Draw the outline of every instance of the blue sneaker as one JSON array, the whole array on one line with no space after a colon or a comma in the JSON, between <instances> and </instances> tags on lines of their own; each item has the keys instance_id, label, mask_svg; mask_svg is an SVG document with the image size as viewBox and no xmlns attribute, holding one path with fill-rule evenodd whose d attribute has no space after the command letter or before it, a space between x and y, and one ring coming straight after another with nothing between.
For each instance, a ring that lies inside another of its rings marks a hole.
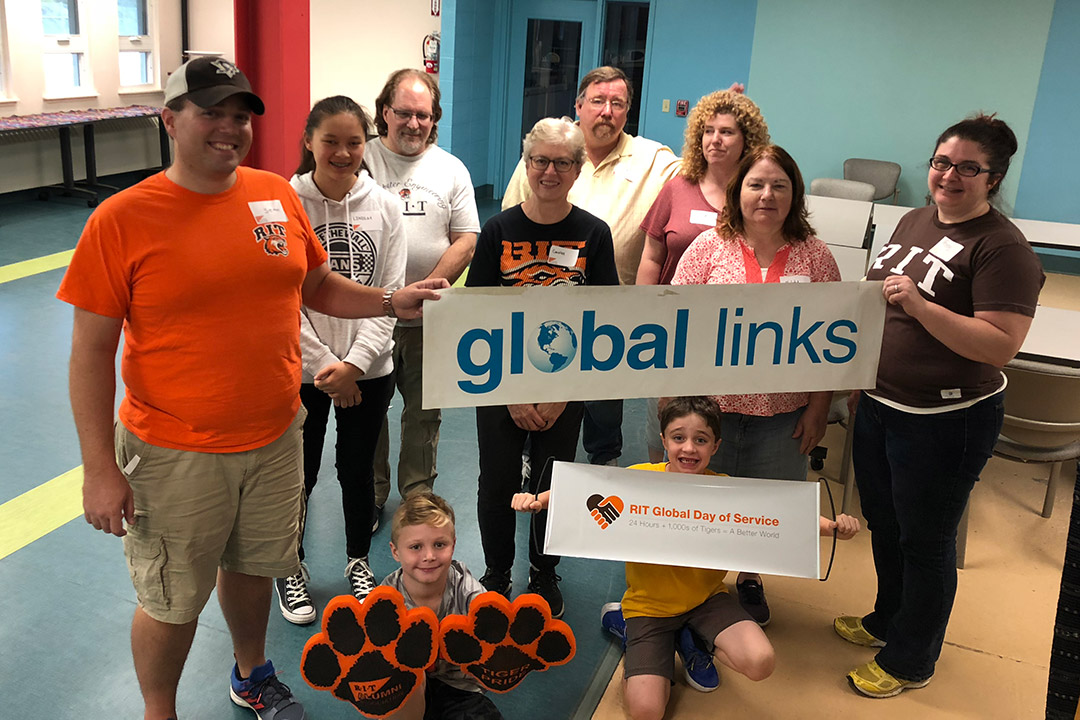
<instances>
[{"instance_id":1,"label":"blue sneaker","mask_svg":"<svg viewBox=\"0 0 1080 720\"><path fill-rule=\"evenodd\" d=\"M271 661L267 660L265 664L254 669L248 679L240 680L238 672L238 668L235 664L231 673L230 694L232 701L238 706L250 709L262 720L306 720L305 708L293 695L288 687L278 679Z\"/></svg>"},{"instance_id":2,"label":"blue sneaker","mask_svg":"<svg viewBox=\"0 0 1080 720\"><path fill-rule=\"evenodd\" d=\"M626 624L623 616L620 602L611 602L602 606L601 611L601 625L603 629L609 632L619 639L624 653L626 648Z\"/></svg>"},{"instance_id":3,"label":"blue sneaker","mask_svg":"<svg viewBox=\"0 0 1080 720\"><path fill-rule=\"evenodd\" d=\"M719 687L720 681L718 672L709 653L699 648L693 633L688 625L684 625L677 635L676 642L676 650L683 663L686 680L688 685L698 691L705 693L714 691Z\"/></svg>"}]
</instances>

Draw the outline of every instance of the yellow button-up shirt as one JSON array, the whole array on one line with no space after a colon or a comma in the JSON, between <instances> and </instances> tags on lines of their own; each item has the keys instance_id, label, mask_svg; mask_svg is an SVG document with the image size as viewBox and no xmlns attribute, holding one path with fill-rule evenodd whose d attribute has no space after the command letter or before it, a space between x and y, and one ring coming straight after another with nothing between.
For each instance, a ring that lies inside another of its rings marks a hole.
<instances>
[{"instance_id":1,"label":"yellow button-up shirt","mask_svg":"<svg viewBox=\"0 0 1080 720\"><path fill-rule=\"evenodd\" d=\"M596 166L587 159L567 198L571 203L606 221L612 232L616 264L622 284L634 284L645 241L645 232L639 227L662 187L680 169L680 159L668 148L652 140L623 133L616 147ZM518 162L501 204L504 210L520 203L531 194L523 161Z\"/></svg>"}]
</instances>

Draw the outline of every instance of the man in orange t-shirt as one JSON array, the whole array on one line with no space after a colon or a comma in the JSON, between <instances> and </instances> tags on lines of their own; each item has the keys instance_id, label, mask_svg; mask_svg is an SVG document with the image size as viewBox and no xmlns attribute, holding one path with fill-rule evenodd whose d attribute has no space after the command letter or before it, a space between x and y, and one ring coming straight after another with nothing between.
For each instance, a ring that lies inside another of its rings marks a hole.
<instances>
[{"instance_id":1,"label":"man in orange t-shirt","mask_svg":"<svg viewBox=\"0 0 1080 720\"><path fill-rule=\"evenodd\" d=\"M167 81L162 122L175 143L175 161L168 169L105 201L87 223L57 296L75 306L70 375L71 402L84 460L84 518L96 528L124 538L124 548L138 600L132 626L132 652L148 719L176 718L176 690L199 616L215 586L233 641L236 662L231 677L231 699L268 720L303 720L304 708L277 676L264 651L272 579L298 572L297 538L302 490L299 321L301 304L341 317L419 316L423 299L435 299L445 281L425 281L394 291L362 286L331 270L293 189L280 176L239 166L252 142L250 118L265 108L238 67L223 59L203 57L182 65ZM126 389L114 429L115 359L121 330L125 337L121 369Z\"/></svg>"}]
</instances>

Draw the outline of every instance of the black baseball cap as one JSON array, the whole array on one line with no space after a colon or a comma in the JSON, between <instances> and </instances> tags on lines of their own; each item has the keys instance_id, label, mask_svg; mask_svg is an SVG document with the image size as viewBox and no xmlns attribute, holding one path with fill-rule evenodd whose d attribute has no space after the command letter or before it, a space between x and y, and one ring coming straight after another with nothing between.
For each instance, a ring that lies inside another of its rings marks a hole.
<instances>
[{"instance_id":1,"label":"black baseball cap","mask_svg":"<svg viewBox=\"0 0 1080 720\"><path fill-rule=\"evenodd\" d=\"M265 107L261 99L253 92L249 81L236 65L220 57L202 56L186 62L169 76L165 88L165 104L182 97L203 108L211 107L234 95L243 95L251 111L259 116L265 113Z\"/></svg>"}]
</instances>

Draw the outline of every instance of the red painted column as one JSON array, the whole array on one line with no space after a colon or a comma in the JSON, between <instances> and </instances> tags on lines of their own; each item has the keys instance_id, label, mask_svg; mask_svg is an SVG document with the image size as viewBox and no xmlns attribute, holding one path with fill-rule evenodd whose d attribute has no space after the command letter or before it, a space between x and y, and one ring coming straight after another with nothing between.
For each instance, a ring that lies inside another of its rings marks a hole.
<instances>
[{"instance_id":1,"label":"red painted column","mask_svg":"<svg viewBox=\"0 0 1080 720\"><path fill-rule=\"evenodd\" d=\"M236 63L250 80L254 90L264 102L267 113L253 120L254 142L245 164L291 177L299 161L299 144L310 101L310 37L308 0L234 0Z\"/></svg>"}]
</instances>

